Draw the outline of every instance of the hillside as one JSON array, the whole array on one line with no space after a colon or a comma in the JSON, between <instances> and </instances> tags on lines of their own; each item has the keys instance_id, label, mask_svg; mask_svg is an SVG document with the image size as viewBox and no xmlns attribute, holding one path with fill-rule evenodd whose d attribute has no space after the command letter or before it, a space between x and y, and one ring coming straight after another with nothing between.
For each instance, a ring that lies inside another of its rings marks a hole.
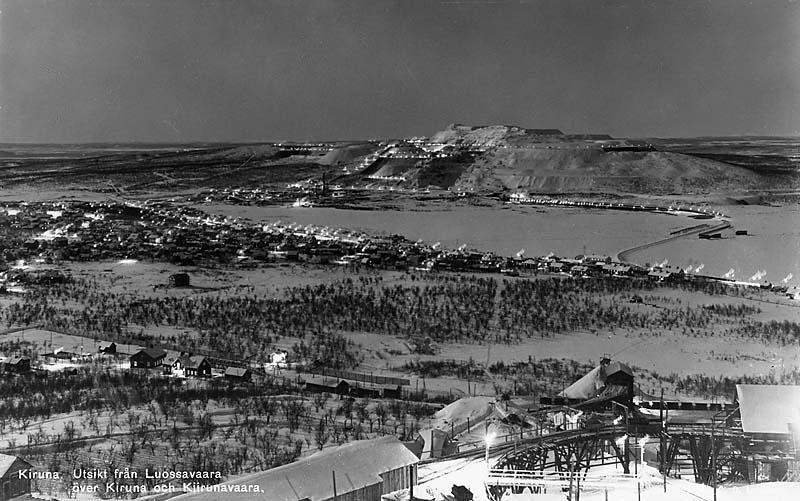
<instances>
[{"instance_id":1,"label":"hillside","mask_svg":"<svg viewBox=\"0 0 800 501\"><path fill-rule=\"evenodd\" d=\"M598 148L583 148L566 145L548 149L501 148L485 153L455 182L455 189L472 191L503 189L548 192L612 192L653 193L721 191L759 185L762 179L756 174L741 168L722 163L670 152L605 152Z\"/></svg>"},{"instance_id":2,"label":"hillside","mask_svg":"<svg viewBox=\"0 0 800 501\"><path fill-rule=\"evenodd\" d=\"M519 191L559 193L730 195L750 196L769 191L800 189L800 178L782 149L771 155L780 156L781 168L764 167L765 158L750 141L744 149L712 149L707 146L653 140L654 145L601 134L567 134L557 129L531 129L507 125L472 126L453 124L427 139L325 143L297 143L117 146L113 145L7 145L0 152L0 187L62 187L106 191L154 192L206 188L271 186L284 187L289 183L326 176L328 181L339 185L372 188L447 189L477 193ZM727 161L732 151L738 160Z\"/></svg>"},{"instance_id":3,"label":"hillside","mask_svg":"<svg viewBox=\"0 0 800 501\"><path fill-rule=\"evenodd\" d=\"M484 191L521 190L535 192L583 192L661 194L676 192L693 193L763 188L768 180L750 170L716 161L678 153L657 151L603 151L604 146L635 146L631 141L614 139L601 134L567 135L556 129L528 129L506 125L477 127L454 124L432 136L431 141L457 146L484 149L454 180L452 188L459 191ZM420 185L419 179L407 175L408 182ZM451 169L449 178L453 178Z\"/></svg>"},{"instance_id":4,"label":"hillside","mask_svg":"<svg viewBox=\"0 0 800 501\"><path fill-rule=\"evenodd\" d=\"M459 124L451 124L445 129L434 134L430 140L434 143L442 143L469 146L481 148L490 148L500 146L504 146L535 141L556 141L565 139L565 135L559 129L530 129L514 126L505 125L471 126Z\"/></svg>"}]
</instances>

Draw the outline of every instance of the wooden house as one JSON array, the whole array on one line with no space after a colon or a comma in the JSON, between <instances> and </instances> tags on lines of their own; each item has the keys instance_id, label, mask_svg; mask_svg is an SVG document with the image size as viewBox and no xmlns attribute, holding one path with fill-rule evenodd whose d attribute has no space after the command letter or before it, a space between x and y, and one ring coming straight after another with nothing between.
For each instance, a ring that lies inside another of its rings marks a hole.
<instances>
[{"instance_id":1,"label":"wooden house","mask_svg":"<svg viewBox=\"0 0 800 501\"><path fill-rule=\"evenodd\" d=\"M160 368L163 360L166 356L166 351L159 348L147 348L139 351L130 357L130 368Z\"/></svg>"}]
</instances>

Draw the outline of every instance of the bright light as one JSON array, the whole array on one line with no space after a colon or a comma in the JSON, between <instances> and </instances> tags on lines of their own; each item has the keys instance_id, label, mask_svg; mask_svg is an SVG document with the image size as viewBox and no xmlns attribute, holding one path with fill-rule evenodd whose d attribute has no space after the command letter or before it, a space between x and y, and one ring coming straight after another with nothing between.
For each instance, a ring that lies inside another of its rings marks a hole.
<instances>
[{"instance_id":1,"label":"bright light","mask_svg":"<svg viewBox=\"0 0 800 501\"><path fill-rule=\"evenodd\" d=\"M645 446L650 437L648 436L650 435L646 435L640 439L639 440L639 447L642 448Z\"/></svg>"},{"instance_id":2,"label":"bright light","mask_svg":"<svg viewBox=\"0 0 800 501\"><path fill-rule=\"evenodd\" d=\"M618 447L623 447L626 442L628 438L628 435L626 434L619 438L615 441Z\"/></svg>"},{"instance_id":3,"label":"bright light","mask_svg":"<svg viewBox=\"0 0 800 501\"><path fill-rule=\"evenodd\" d=\"M488 433L485 437L485 441L487 448L491 446L494 439L495 438L494 433Z\"/></svg>"},{"instance_id":4,"label":"bright light","mask_svg":"<svg viewBox=\"0 0 800 501\"><path fill-rule=\"evenodd\" d=\"M624 416L620 415L613 420L612 424L614 425L618 425L622 421L623 417Z\"/></svg>"}]
</instances>

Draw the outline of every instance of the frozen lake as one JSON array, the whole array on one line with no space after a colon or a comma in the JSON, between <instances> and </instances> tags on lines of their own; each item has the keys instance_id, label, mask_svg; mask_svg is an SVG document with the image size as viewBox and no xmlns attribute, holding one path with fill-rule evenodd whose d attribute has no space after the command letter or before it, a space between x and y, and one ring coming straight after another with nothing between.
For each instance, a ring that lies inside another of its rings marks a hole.
<instances>
[{"instance_id":1,"label":"frozen lake","mask_svg":"<svg viewBox=\"0 0 800 501\"><path fill-rule=\"evenodd\" d=\"M748 236L732 236L719 240L702 240L695 236L660 245L629 256L631 260L639 262L659 262L667 258L670 263L683 267L704 265L702 272L720 277L733 268L736 280L748 280L759 272L766 272L762 280L779 283L790 274L794 276L786 282L792 285L800 284L800 205L783 207L743 206L726 207L725 212L730 216L735 229L748 230Z\"/></svg>"},{"instance_id":2,"label":"frozen lake","mask_svg":"<svg viewBox=\"0 0 800 501\"><path fill-rule=\"evenodd\" d=\"M466 243L468 248L493 251L501 255L512 255L524 248L528 256L540 256L552 252L560 256L572 257L583 253L614 254L621 250L662 238L677 229L698 224L695 220L679 216L594 209L521 206L485 207L459 207L426 211L376 210L357 210L321 208L251 207L202 205L203 210L267 222L281 221L361 230L373 234L400 234L412 240L421 239L427 243L441 242L444 247L455 248Z\"/></svg>"},{"instance_id":3,"label":"frozen lake","mask_svg":"<svg viewBox=\"0 0 800 501\"><path fill-rule=\"evenodd\" d=\"M541 256L552 252L559 256L573 257L579 254L600 254L613 255L622 250L669 237L670 232L704 223L688 217L666 214L575 208L522 206L445 208L425 211L377 210L356 210L325 208L305 208L202 205L205 211L264 222L278 221L362 230L372 234L400 234L414 240L419 239L429 243L440 242L446 247L455 248L463 244L470 248L493 251L501 255L511 256L523 248L528 256ZM724 210L730 217L735 229L746 229L751 235L715 240L702 240L694 235L634 253L628 258L641 264L661 262L666 259L669 263L683 267L703 265L702 273L720 277L733 267L736 279L748 279L758 271L766 271L765 280L779 282L789 274L794 275L789 284L800 284L800 207L730 206Z\"/></svg>"}]
</instances>

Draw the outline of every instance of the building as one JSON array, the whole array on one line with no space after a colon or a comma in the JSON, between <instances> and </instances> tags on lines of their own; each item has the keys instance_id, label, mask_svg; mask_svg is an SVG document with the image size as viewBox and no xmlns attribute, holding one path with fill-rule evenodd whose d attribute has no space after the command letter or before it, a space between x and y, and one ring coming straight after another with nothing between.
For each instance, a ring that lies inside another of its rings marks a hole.
<instances>
[{"instance_id":1,"label":"building","mask_svg":"<svg viewBox=\"0 0 800 501\"><path fill-rule=\"evenodd\" d=\"M652 279L661 282L669 280L673 277L673 273L667 270L657 268L650 271L647 276Z\"/></svg>"},{"instance_id":2,"label":"building","mask_svg":"<svg viewBox=\"0 0 800 501\"><path fill-rule=\"evenodd\" d=\"M0 501L4 501L28 494L31 492L29 479L20 478L20 471L32 469L32 465L17 456L0 454Z\"/></svg>"},{"instance_id":3,"label":"building","mask_svg":"<svg viewBox=\"0 0 800 501\"><path fill-rule=\"evenodd\" d=\"M790 480L800 478L800 464L797 454L800 447L800 385L772 385L738 384L736 388L736 398L741 426L746 441L749 445L745 453L747 480L753 482Z\"/></svg>"},{"instance_id":4,"label":"building","mask_svg":"<svg viewBox=\"0 0 800 501\"><path fill-rule=\"evenodd\" d=\"M130 359L130 368L160 368L163 360L166 356L166 352L162 349L158 348L147 348L139 351L131 356Z\"/></svg>"},{"instance_id":5,"label":"building","mask_svg":"<svg viewBox=\"0 0 800 501\"><path fill-rule=\"evenodd\" d=\"M790 437L790 427L800 428L800 386L790 385L771 385L737 384L736 388L741 418L742 432L756 439Z\"/></svg>"},{"instance_id":6,"label":"building","mask_svg":"<svg viewBox=\"0 0 800 501\"><path fill-rule=\"evenodd\" d=\"M382 495L408 488L417 483L417 468L418 458L401 442L392 435L376 439L352 442L338 447L329 448L295 462L265 471L244 476L221 485L259 486L261 490L256 498L274 501L333 501L380 501ZM199 492L186 494L176 498L182 500L221 500L220 492ZM224 492L225 501L249 500L254 498L253 492Z\"/></svg>"},{"instance_id":7,"label":"building","mask_svg":"<svg viewBox=\"0 0 800 501\"><path fill-rule=\"evenodd\" d=\"M185 355L176 359L172 365L172 373L179 377L209 377L211 374L211 364L205 356L197 355L190 356Z\"/></svg>"},{"instance_id":8,"label":"building","mask_svg":"<svg viewBox=\"0 0 800 501\"><path fill-rule=\"evenodd\" d=\"M288 367L287 366L288 352L284 351L277 351L270 354L270 361L265 364L265 369L282 368Z\"/></svg>"},{"instance_id":9,"label":"building","mask_svg":"<svg viewBox=\"0 0 800 501\"><path fill-rule=\"evenodd\" d=\"M542 399L542 403L552 404L561 403L568 403L574 406L583 408L604 407L608 406L612 400L621 403L629 403L633 400L634 388L634 374L630 367L621 362L611 360L604 356L599 365L561 392L556 399Z\"/></svg>"},{"instance_id":10,"label":"building","mask_svg":"<svg viewBox=\"0 0 800 501\"><path fill-rule=\"evenodd\" d=\"M111 342L110 344L100 344L98 348L98 353L102 353L112 355L116 355L117 351L117 347L115 343Z\"/></svg>"},{"instance_id":11,"label":"building","mask_svg":"<svg viewBox=\"0 0 800 501\"><path fill-rule=\"evenodd\" d=\"M4 362L2 365L3 372L21 374L25 373L30 372L31 368L31 362L30 358L26 357L13 357Z\"/></svg>"},{"instance_id":12,"label":"building","mask_svg":"<svg viewBox=\"0 0 800 501\"><path fill-rule=\"evenodd\" d=\"M589 273L589 269L587 266L583 265L576 265L571 268L570 273L572 276L577 277L581 277L585 276Z\"/></svg>"},{"instance_id":13,"label":"building","mask_svg":"<svg viewBox=\"0 0 800 501\"><path fill-rule=\"evenodd\" d=\"M252 378L252 374L250 369L239 367L227 367L224 374L224 378L234 381L238 381L249 382Z\"/></svg>"},{"instance_id":14,"label":"building","mask_svg":"<svg viewBox=\"0 0 800 501\"><path fill-rule=\"evenodd\" d=\"M605 264L601 267L604 272L613 276L629 276L631 272L631 266L618 263L611 263L609 264Z\"/></svg>"},{"instance_id":15,"label":"building","mask_svg":"<svg viewBox=\"0 0 800 501\"><path fill-rule=\"evenodd\" d=\"M190 287L190 276L186 273L176 273L169 276L169 287Z\"/></svg>"}]
</instances>

